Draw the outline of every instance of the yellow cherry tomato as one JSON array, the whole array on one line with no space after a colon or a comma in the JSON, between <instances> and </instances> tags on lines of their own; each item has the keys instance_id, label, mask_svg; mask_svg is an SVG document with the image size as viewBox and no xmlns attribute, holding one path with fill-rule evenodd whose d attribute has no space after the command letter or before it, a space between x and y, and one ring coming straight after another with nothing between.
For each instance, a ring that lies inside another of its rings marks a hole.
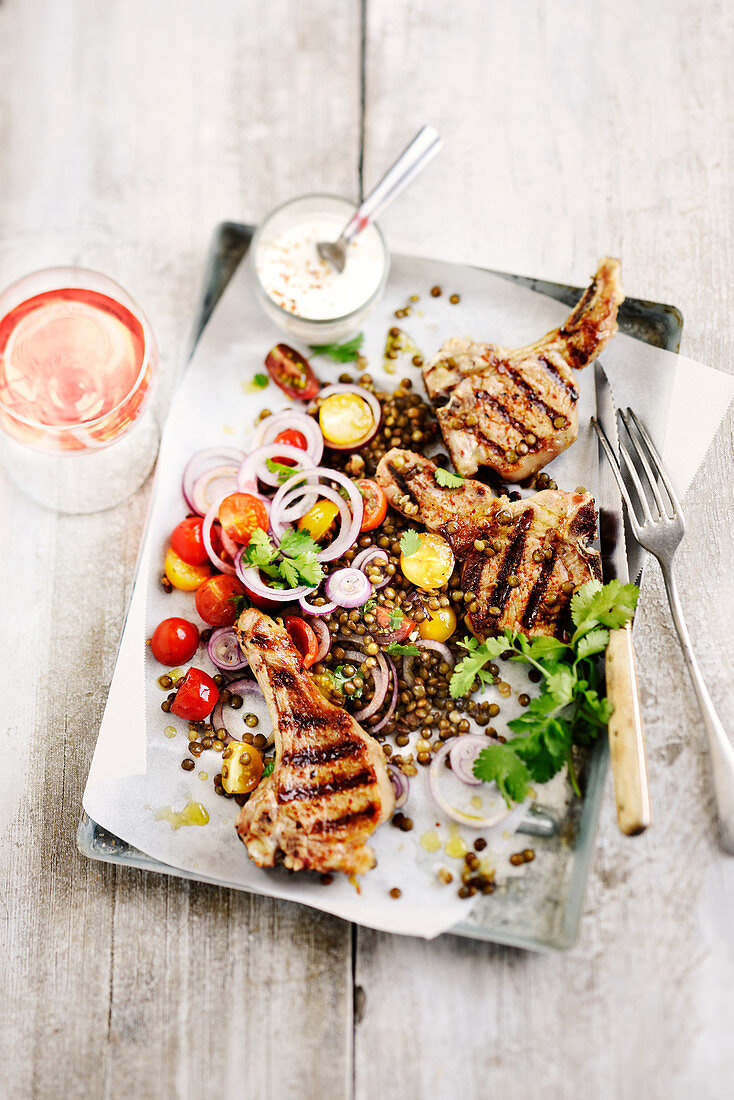
<instances>
[{"instance_id":1,"label":"yellow cherry tomato","mask_svg":"<svg viewBox=\"0 0 734 1100\"><path fill-rule=\"evenodd\" d=\"M212 571L209 565L191 565L178 556L173 549L169 548L165 556L164 571L167 578L174 587L186 591L193 591L211 577Z\"/></svg>"},{"instance_id":2,"label":"yellow cherry tomato","mask_svg":"<svg viewBox=\"0 0 734 1100\"><path fill-rule=\"evenodd\" d=\"M357 446L369 436L375 425L373 413L367 402L356 394L350 393L336 393L327 397L320 406L319 421L322 432L326 441L341 447Z\"/></svg>"},{"instance_id":3,"label":"yellow cherry tomato","mask_svg":"<svg viewBox=\"0 0 734 1100\"><path fill-rule=\"evenodd\" d=\"M255 789L260 782L264 768L262 759L256 747L232 740L222 752L221 782L225 791L230 794L243 794L248 793Z\"/></svg>"},{"instance_id":4,"label":"yellow cherry tomato","mask_svg":"<svg viewBox=\"0 0 734 1100\"><path fill-rule=\"evenodd\" d=\"M441 607L434 611L430 610L426 612L427 617L419 624L418 629L421 638L435 641L444 642L454 633L457 625L457 616L450 607Z\"/></svg>"},{"instance_id":5,"label":"yellow cherry tomato","mask_svg":"<svg viewBox=\"0 0 734 1100\"><path fill-rule=\"evenodd\" d=\"M335 519L339 514L339 510L336 504L331 501L322 499L316 502L308 512L299 520L297 525L299 529L306 530L316 542L320 542L328 533Z\"/></svg>"},{"instance_id":6,"label":"yellow cherry tomato","mask_svg":"<svg viewBox=\"0 0 734 1100\"><path fill-rule=\"evenodd\" d=\"M438 588L450 579L454 565L454 555L448 543L440 535L429 533L420 533L420 545L416 552L409 556L402 552L400 563L403 574L410 582L423 589L430 590Z\"/></svg>"}]
</instances>

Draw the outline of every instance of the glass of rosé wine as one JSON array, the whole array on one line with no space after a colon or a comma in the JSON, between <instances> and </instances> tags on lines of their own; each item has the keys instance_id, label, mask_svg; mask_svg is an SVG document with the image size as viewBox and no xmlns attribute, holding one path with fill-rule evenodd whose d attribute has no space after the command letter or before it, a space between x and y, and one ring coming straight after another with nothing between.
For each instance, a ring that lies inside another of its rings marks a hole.
<instances>
[{"instance_id":1,"label":"glass of ros\u00e9 wine","mask_svg":"<svg viewBox=\"0 0 734 1100\"><path fill-rule=\"evenodd\" d=\"M50 268L24 277L0 294L0 445L3 462L22 489L38 503L65 513L90 513L114 506L136 491L150 472L157 453L159 434L149 401L158 361L154 336L145 315L121 287L102 274L76 267Z\"/></svg>"}]
</instances>

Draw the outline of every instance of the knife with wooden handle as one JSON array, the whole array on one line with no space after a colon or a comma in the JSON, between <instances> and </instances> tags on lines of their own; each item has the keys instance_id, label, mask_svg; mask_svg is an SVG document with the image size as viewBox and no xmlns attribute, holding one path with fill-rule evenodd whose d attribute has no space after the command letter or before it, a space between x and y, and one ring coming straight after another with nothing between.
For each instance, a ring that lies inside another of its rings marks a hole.
<instances>
[{"instance_id":1,"label":"knife with wooden handle","mask_svg":"<svg viewBox=\"0 0 734 1100\"><path fill-rule=\"evenodd\" d=\"M610 754L619 829L625 835L635 835L645 830L650 822L651 816L645 747L642 727L631 626L629 621L623 628L611 631L605 661L607 697L614 709L608 724Z\"/></svg>"},{"instance_id":2,"label":"knife with wooden handle","mask_svg":"<svg viewBox=\"0 0 734 1100\"><path fill-rule=\"evenodd\" d=\"M618 822L621 833L633 836L644 831L650 823L651 811L646 759L631 624L627 623L623 628L611 631L605 661L607 698L613 709L608 725L610 754ZM605 583L615 577L626 584L629 580L621 496L610 467L600 447L598 505L603 576ZM610 385L601 364L597 361L595 365L597 420L614 450L618 450L616 410Z\"/></svg>"}]
</instances>

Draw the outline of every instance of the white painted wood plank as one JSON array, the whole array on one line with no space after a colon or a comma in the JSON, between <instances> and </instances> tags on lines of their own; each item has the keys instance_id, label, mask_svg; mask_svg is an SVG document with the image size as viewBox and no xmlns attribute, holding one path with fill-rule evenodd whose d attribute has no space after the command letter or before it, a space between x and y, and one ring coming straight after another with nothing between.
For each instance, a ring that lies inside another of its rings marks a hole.
<instances>
[{"instance_id":1,"label":"white painted wood plank","mask_svg":"<svg viewBox=\"0 0 734 1100\"><path fill-rule=\"evenodd\" d=\"M304 1083L324 1097L342 1097L351 1086L351 940L348 925L296 907L87 862L76 853L75 834L83 790L132 580L147 493L103 517L59 518L28 503L0 470L2 727L3 765L0 775L0 1022L6 1046L0 1093L21 1097L115 1097L302 1096ZM307 189L357 194L360 29L358 8L331 0L310 3L170 0L98 4L77 0L9 0L0 5L0 285L46 264L76 262L99 268L123 283L148 311L161 345L163 406L188 339L210 234L219 219L256 219L275 202Z\"/></svg>"},{"instance_id":2,"label":"white painted wood plank","mask_svg":"<svg viewBox=\"0 0 734 1100\"><path fill-rule=\"evenodd\" d=\"M732 29L723 4L709 3L587 5L578 0L560 5L529 2L449 5L423 0L398 5L374 0L369 5L365 180L369 186L391 151L422 122L435 123L446 137L446 149L417 185L382 219L393 246L581 284L605 251L621 255L627 293L678 304L686 317L683 351L721 369L731 370L731 155L724 142L734 114L729 75ZM356 1095L369 1099L385 1088L387 1064L403 1097L588 1096L617 1099L730 1095L734 1067L731 908L734 866L717 851L702 730L655 566L646 575L636 637L649 751L654 823L646 835L628 840L617 833L610 785L603 809L599 845L579 943L566 957L544 957L447 938L435 944L399 941L360 929L356 981L365 989L365 1015L356 1032ZM730 413L686 503L689 534L680 554L681 587L697 652L725 725L734 732L731 653L734 646L734 478Z\"/></svg>"}]
</instances>

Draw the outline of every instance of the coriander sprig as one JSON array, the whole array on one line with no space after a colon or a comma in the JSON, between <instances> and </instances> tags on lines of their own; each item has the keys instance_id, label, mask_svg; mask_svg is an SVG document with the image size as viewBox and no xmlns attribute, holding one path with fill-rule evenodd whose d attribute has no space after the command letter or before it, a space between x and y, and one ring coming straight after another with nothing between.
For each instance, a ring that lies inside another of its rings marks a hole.
<instances>
[{"instance_id":1,"label":"coriander sprig","mask_svg":"<svg viewBox=\"0 0 734 1100\"><path fill-rule=\"evenodd\" d=\"M360 351L364 338L363 332L348 341L340 344L336 343L320 345L310 345L311 353L315 356L327 356L334 361L343 363L356 360L359 356Z\"/></svg>"},{"instance_id":2,"label":"coriander sprig","mask_svg":"<svg viewBox=\"0 0 734 1100\"><path fill-rule=\"evenodd\" d=\"M568 642L545 636L530 639L512 629L481 643L474 637L459 643L468 653L457 665L450 681L450 694L456 699L495 680L485 666L509 650L511 659L532 665L542 676L540 695L532 700L524 713L507 724L515 736L504 744L488 746L478 754L473 770L476 778L495 782L508 803L525 799L531 782L546 783L567 761L574 791L580 793L572 767L571 745L589 745L607 725L611 711L606 699L601 694L601 670L597 657L605 651L611 630L622 626L633 616L639 592L637 586L614 580L605 585L593 579L581 587L571 600L571 616L575 631Z\"/></svg>"},{"instance_id":3,"label":"coriander sprig","mask_svg":"<svg viewBox=\"0 0 734 1100\"><path fill-rule=\"evenodd\" d=\"M274 588L293 588L303 585L316 588L324 576L324 570L317 557L319 546L307 532L291 529L285 531L276 550L265 531L257 527L253 532L249 543L244 551L244 559L248 564L257 568L272 580Z\"/></svg>"}]
</instances>

